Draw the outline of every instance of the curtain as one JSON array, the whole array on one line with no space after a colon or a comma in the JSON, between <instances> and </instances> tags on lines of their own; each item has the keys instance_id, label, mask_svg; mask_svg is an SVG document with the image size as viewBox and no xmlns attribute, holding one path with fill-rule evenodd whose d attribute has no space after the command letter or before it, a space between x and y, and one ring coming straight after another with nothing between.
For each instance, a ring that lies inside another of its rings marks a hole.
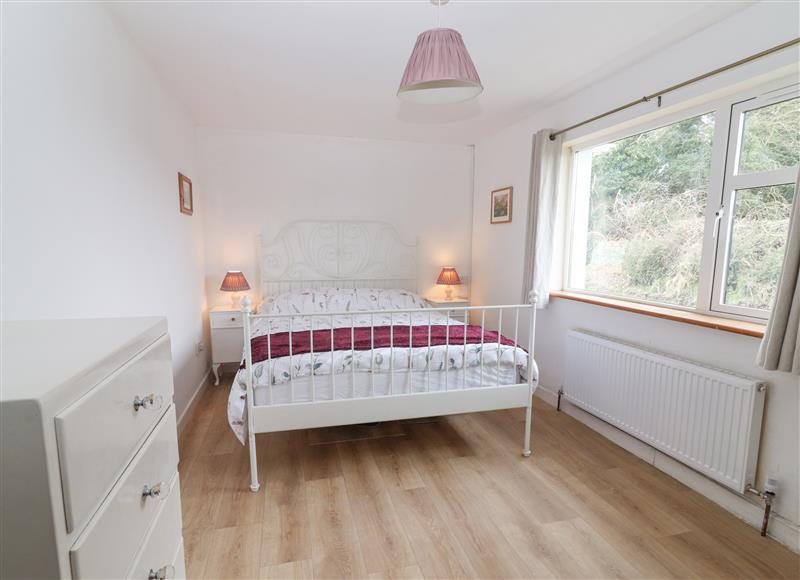
<instances>
[{"instance_id":1,"label":"curtain","mask_svg":"<svg viewBox=\"0 0 800 580\"><path fill-rule=\"evenodd\" d=\"M544 308L549 300L550 279L552 262L557 202L558 180L562 147L562 135L557 136L554 140L550 140L551 129L544 129L536 133L533 138L526 236L522 301L526 303L530 301L530 293L535 291L538 296L537 307Z\"/></svg>"},{"instance_id":2,"label":"curtain","mask_svg":"<svg viewBox=\"0 0 800 580\"><path fill-rule=\"evenodd\" d=\"M768 370L777 370L800 375L800 344L799 340L800 330L800 176L799 174L795 192L784 258L775 299L765 334L758 353L757 364Z\"/></svg>"}]
</instances>

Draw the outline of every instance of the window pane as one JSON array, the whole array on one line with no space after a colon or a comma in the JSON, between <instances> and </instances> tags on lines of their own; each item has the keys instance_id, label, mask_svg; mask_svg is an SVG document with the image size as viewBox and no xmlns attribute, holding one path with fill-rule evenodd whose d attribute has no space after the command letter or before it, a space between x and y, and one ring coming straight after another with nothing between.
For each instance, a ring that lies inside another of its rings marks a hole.
<instances>
[{"instance_id":1,"label":"window pane","mask_svg":"<svg viewBox=\"0 0 800 580\"><path fill-rule=\"evenodd\" d=\"M749 111L744 114L741 146L738 173L766 171L795 166L800 164L800 97Z\"/></svg>"},{"instance_id":2,"label":"window pane","mask_svg":"<svg viewBox=\"0 0 800 580\"><path fill-rule=\"evenodd\" d=\"M706 114L581 152L577 174L577 197L588 198L588 207L576 209L576 235L572 243L578 245L579 264L572 271L570 284L573 288L692 307L696 302L714 123L714 114Z\"/></svg>"},{"instance_id":3,"label":"window pane","mask_svg":"<svg viewBox=\"0 0 800 580\"><path fill-rule=\"evenodd\" d=\"M780 271L784 254L784 247L787 236L794 192L794 183L775 186L738 190L735 194L734 211L730 242L729 259L726 273L724 302L729 305L761 309L770 308Z\"/></svg>"}]
</instances>

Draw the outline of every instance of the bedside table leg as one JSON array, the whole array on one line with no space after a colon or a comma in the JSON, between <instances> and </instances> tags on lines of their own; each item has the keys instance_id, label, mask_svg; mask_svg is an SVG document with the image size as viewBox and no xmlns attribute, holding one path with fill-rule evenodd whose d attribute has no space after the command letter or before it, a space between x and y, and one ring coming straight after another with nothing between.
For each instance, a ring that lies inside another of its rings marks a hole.
<instances>
[{"instance_id":1,"label":"bedside table leg","mask_svg":"<svg viewBox=\"0 0 800 580\"><path fill-rule=\"evenodd\" d=\"M212 371L215 377L215 381L214 385L216 386L219 385L220 375L219 371L221 364L217 363L212 365Z\"/></svg>"}]
</instances>

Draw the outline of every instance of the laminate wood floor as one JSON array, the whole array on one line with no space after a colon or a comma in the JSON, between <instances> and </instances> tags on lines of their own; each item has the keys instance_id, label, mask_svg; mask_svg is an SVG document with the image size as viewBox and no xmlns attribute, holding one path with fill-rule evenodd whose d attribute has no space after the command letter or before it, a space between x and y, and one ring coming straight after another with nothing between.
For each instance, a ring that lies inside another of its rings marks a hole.
<instances>
[{"instance_id":1,"label":"laminate wood floor","mask_svg":"<svg viewBox=\"0 0 800 580\"><path fill-rule=\"evenodd\" d=\"M524 419L521 410L462 415L425 422L386 423L375 427L344 427L257 435L261 492L250 493L248 455L230 431L225 417L230 378L218 387L208 386L180 438L180 466L187 573L194 578L799 578L800 558L685 486L538 399L534 411L534 453L529 459L520 456Z\"/></svg>"}]
</instances>

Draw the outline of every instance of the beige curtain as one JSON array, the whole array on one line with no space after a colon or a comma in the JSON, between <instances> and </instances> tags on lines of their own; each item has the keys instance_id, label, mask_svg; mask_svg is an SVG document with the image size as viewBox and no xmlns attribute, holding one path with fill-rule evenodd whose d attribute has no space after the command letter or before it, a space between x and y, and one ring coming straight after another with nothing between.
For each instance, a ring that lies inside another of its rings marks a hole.
<instances>
[{"instance_id":1,"label":"beige curtain","mask_svg":"<svg viewBox=\"0 0 800 580\"><path fill-rule=\"evenodd\" d=\"M784 259L775 298L767 328L758 353L757 364L768 370L777 370L800 375L800 344L799 340L800 330L800 176L799 174L795 192Z\"/></svg>"},{"instance_id":2,"label":"beige curtain","mask_svg":"<svg viewBox=\"0 0 800 580\"><path fill-rule=\"evenodd\" d=\"M533 140L525 249L525 254L522 301L528 303L530 292L535 291L538 295L537 307L544 308L549 302L549 285L552 263L555 225L557 206L558 180L563 139L561 135L551 140L552 129L543 129L534 135Z\"/></svg>"}]
</instances>

